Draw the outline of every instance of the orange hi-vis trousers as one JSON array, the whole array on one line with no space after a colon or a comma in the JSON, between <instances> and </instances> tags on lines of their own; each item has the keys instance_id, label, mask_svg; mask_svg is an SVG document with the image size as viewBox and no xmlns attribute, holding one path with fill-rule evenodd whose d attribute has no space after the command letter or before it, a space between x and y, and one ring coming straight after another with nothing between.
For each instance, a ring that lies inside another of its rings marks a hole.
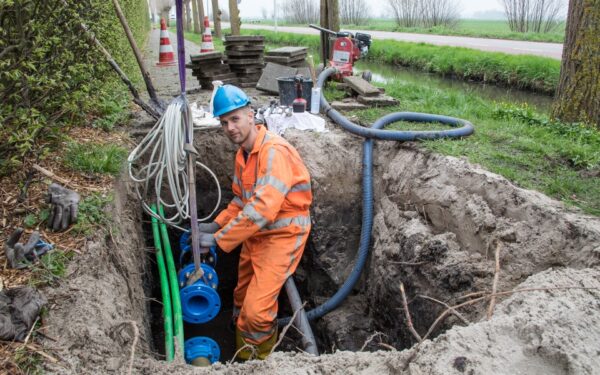
<instances>
[{"instance_id":1,"label":"orange hi-vis trousers","mask_svg":"<svg viewBox=\"0 0 600 375\"><path fill-rule=\"evenodd\" d=\"M258 345L270 338L276 330L275 321L278 310L277 298L287 278L294 273L302 255L311 227L309 209L312 199L310 176L298 153L287 141L259 126L259 132L252 151L245 157L241 147L236 156L235 173L232 186L235 197L228 206L215 220L223 228L214 235L221 250L230 252L242 243L238 274L238 283L234 293L234 308L239 309L237 325L245 342Z\"/></svg>"}]
</instances>

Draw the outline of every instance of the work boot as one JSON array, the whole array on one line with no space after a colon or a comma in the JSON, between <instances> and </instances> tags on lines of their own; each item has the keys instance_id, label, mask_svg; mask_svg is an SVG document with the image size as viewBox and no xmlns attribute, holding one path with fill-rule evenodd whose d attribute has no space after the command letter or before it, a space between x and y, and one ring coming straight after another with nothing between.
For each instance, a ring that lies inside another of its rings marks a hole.
<instances>
[{"instance_id":1,"label":"work boot","mask_svg":"<svg viewBox=\"0 0 600 375\"><path fill-rule=\"evenodd\" d=\"M270 354L277 340L277 328L275 331L267 340L257 345L249 343L243 338L240 330L236 326L236 348L239 352L237 358L244 360L256 359L263 360ZM241 350L239 349L245 346L250 346L250 348L246 347L245 349Z\"/></svg>"}]
</instances>

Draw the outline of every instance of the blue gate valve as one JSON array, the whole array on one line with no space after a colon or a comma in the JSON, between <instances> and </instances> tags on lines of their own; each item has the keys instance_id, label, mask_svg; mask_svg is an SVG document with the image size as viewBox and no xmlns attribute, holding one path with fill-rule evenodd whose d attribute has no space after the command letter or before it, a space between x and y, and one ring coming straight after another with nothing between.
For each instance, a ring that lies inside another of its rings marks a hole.
<instances>
[{"instance_id":1,"label":"blue gate valve","mask_svg":"<svg viewBox=\"0 0 600 375\"><path fill-rule=\"evenodd\" d=\"M191 363L195 360L202 357L208 359L210 362L212 364L218 361L220 357L220 349L217 343L211 338L202 336L197 336L199 337L194 337L185 341L184 345L185 349L184 351L185 359L187 363Z\"/></svg>"},{"instance_id":2,"label":"blue gate valve","mask_svg":"<svg viewBox=\"0 0 600 375\"><path fill-rule=\"evenodd\" d=\"M189 264L179 272L178 279L181 290L180 294L182 309L183 320L189 323L198 324L207 322L216 317L219 312L221 305L221 300L216 290L218 286L218 276L214 269L210 266L203 263L201 267L204 274L201 279L196 280L194 284L186 286L188 278L195 273L195 264Z\"/></svg>"},{"instance_id":3,"label":"blue gate valve","mask_svg":"<svg viewBox=\"0 0 600 375\"><path fill-rule=\"evenodd\" d=\"M180 240L180 257L179 261L181 266L185 265L186 257L191 257L191 252L192 248L189 242L190 231L186 231L181 235ZM209 254L203 258L203 262L212 266L213 268L216 267L217 259L217 251L216 246L212 246L209 250Z\"/></svg>"}]
</instances>

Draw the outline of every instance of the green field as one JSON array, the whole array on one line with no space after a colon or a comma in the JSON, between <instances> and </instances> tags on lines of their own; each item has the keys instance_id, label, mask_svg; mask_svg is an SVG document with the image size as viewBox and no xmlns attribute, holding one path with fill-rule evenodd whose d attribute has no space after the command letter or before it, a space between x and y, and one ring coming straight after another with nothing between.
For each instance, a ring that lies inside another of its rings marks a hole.
<instances>
[{"instance_id":1,"label":"green field","mask_svg":"<svg viewBox=\"0 0 600 375\"><path fill-rule=\"evenodd\" d=\"M475 20L465 19L459 20L457 25L453 28L442 27L424 28L408 28L398 27L395 21L391 19L371 19L364 25L342 25L341 29L358 29L367 30L390 31L413 33L462 36L505 39L516 40L562 43L564 38L564 22L554 31L549 33L519 33L510 31L507 22L494 20ZM273 21L246 21L249 23L256 23L274 25ZM284 26L308 26L281 22L277 25Z\"/></svg>"}]
</instances>

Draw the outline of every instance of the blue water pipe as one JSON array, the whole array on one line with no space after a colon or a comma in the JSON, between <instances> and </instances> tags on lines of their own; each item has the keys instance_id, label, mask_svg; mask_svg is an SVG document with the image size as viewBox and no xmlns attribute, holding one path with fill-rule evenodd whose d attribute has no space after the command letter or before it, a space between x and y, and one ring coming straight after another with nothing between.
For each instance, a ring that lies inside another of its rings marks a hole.
<instances>
[{"instance_id":1,"label":"blue water pipe","mask_svg":"<svg viewBox=\"0 0 600 375\"><path fill-rule=\"evenodd\" d=\"M386 115L376 120L370 128L363 127L350 121L336 110L331 107L325 98L322 88L326 80L338 70L334 68L328 68L319 75L317 82L317 87L321 88L321 94L320 103L321 111L346 130L366 138L363 144L363 177L362 186L363 190L362 223L359 245L356 261L350 274L335 294L322 304L307 313L308 320L313 320L321 317L338 307L350 293L358 281L368 257L373 220L373 165L372 161L373 147L373 139L408 141L427 139L452 138L470 136L474 131L473 125L468 121L447 116L410 112L397 112ZM385 126L398 121L423 122L436 122L449 125L451 129L431 131L414 131L382 130ZM290 317L278 320L278 325L283 326L289 323Z\"/></svg>"},{"instance_id":2,"label":"blue water pipe","mask_svg":"<svg viewBox=\"0 0 600 375\"><path fill-rule=\"evenodd\" d=\"M217 343L211 338L202 336L198 336L189 339L185 341L185 349L184 353L185 359L187 363L192 363L196 359L200 357L207 358L211 364L217 362L220 357L220 349Z\"/></svg>"},{"instance_id":3,"label":"blue water pipe","mask_svg":"<svg viewBox=\"0 0 600 375\"><path fill-rule=\"evenodd\" d=\"M184 266L186 255L191 255L191 247L189 243L190 231L183 233L180 239L180 263L182 267L178 274L183 321L193 324L200 324L208 322L218 315L221 305L221 300L217 290L219 283L218 275L213 267L216 266L217 258L216 247L212 247L207 255L202 258L201 268L204 276L188 286L188 279L195 274L195 264L191 263ZM213 363L219 360L220 354L220 349L218 345L213 339L203 336L198 336L186 340L184 344L184 352L186 363L196 364L196 360L207 361Z\"/></svg>"}]
</instances>

